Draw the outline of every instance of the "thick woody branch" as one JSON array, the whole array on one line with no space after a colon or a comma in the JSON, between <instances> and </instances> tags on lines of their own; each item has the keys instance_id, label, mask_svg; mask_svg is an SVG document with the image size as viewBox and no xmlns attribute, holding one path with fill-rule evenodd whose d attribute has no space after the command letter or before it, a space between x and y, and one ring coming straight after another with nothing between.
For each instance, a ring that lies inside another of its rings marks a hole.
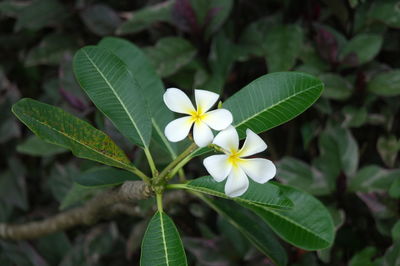
<instances>
[{"instance_id":1,"label":"thick woody branch","mask_svg":"<svg viewBox=\"0 0 400 266\"><path fill-rule=\"evenodd\" d=\"M114 215L115 213L122 212L133 214L139 213L136 209L129 210L129 209L127 204L150 197L152 194L151 188L145 183L141 181L127 181L121 186L115 189L108 190L99 194L87 202L82 207L78 207L58 214L44 220L25 223L20 225L0 224L0 238L17 240L18 239L30 239L35 238L55 232L67 229L77 225L89 225L94 223L99 219L106 216Z\"/></svg>"}]
</instances>

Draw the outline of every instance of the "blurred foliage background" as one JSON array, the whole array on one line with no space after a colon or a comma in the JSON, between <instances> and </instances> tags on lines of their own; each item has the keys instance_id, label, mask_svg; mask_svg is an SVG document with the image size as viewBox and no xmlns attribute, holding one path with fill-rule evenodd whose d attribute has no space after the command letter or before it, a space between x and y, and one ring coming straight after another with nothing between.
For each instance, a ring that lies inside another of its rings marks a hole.
<instances>
[{"instance_id":1,"label":"blurred foliage background","mask_svg":"<svg viewBox=\"0 0 400 266\"><path fill-rule=\"evenodd\" d=\"M45 218L60 211L79 205L99 191L78 186L72 181L84 171L97 165L93 162L77 159L63 149L43 142L18 122L11 112L11 105L22 97L29 97L58 106L88 121L111 136L138 165L145 163L141 152L126 141L91 103L75 81L71 64L74 52L83 45L96 44L103 36L117 36L127 39L143 49L164 81L165 87L175 86L189 91L196 88L211 90L222 94L224 99L257 77L270 72L295 70L310 73L320 78L327 85L323 95L313 107L294 120L262 135L270 147L268 155L278 166L277 180L304 190L318 197L329 209L335 221L337 232L335 243L331 248L315 252L306 252L283 243L291 265L400 265L400 163L397 157L400 147L400 2L391 0L322 0L248 1L244 0L88 1L33 0L29 1L2 0L0 7L0 222L18 223ZM93 227L80 227L30 241L0 241L0 265L133 265L139 258L141 237L149 219L153 200L140 203L141 217L119 216L115 219L102 221ZM270 261L252 246L246 238L225 220L198 201L190 200L186 206L172 206L169 211L180 229L191 265L271 265ZM206 174L199 159L188 166L189 178Z\"/></svg>"}]
</instances>

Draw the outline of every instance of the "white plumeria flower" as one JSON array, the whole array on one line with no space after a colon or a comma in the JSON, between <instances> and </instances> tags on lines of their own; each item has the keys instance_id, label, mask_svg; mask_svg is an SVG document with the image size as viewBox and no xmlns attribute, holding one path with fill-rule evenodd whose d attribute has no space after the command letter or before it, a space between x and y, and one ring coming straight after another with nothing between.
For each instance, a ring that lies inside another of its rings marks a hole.
<instances>
[{"instance_id":1,"label":"white plumeria flower","mask_svg":"<svg viewBox=\"0 0 400 266\"><path fill-rule=\"evenodd\" d=\"M170 110L175 112L189 115L171 121L165 128L165 134L168 140L172 142L177 142L182 140L187 137L193 124L193 138L195 143L200 147L206 146L212 142L214 136L210 128L220 131L228 127L233 122L232 114L227 109L218 109L207 112L217 101L219 97L219 94L204 90L195 90L195 100L197 109L195 109L192 103L186 94L182 90L175 88L168 88L164 94L163 98L165 103Z\"/></svg>"},{"instance_id":2,"label":"white plumeria flower","mask_svg":"<svg viewBox=\"0 0 400 266\"><path fill-rule=\"evenodd\" d=\"M248 177L258 183L265 183L274 177L276 173L276 166L269 160L261 158L244 158L266 150L267 145L259 136L249 129L246 130L246 139L241 149L239 151L239 139L238 134L235 128L231 126L217 134L213 142L215 144L223 149L225 154L221 155L213 155L204 159L203 163L205 167L210 174L218 183L228 178L225 187L225 194L231 197L237 197L242 195L248 189L249 183Z\"/></svg>"}]
</instances>

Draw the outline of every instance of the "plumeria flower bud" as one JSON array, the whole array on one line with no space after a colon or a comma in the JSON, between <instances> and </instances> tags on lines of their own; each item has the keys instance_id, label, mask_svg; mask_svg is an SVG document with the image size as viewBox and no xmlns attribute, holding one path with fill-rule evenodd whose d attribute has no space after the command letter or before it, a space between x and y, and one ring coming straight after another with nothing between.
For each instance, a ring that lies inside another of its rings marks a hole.
<instances>
[{"instance_id":1,"label":"plumeria flower bud","mask_svg":"<svg viewBox=\"0 0 400 266\"><path fill-rule=\"evenodd\" d=\"M276 166L269 160L261 158L245 158L247 157L263 151L267 149L267 145L259 136L249 129L246 130L246 139L241 149L239 151L239 139L238 134L235 128L231 126L217 134L213 142L215 144L222 148L225 154L219 155L213 155L204 159L203 163L205 167L210 174L218 183L228 178L225 187L225 194L231 197L238 197L245 193L249 185L248 176L254 181L261 184L265 183L274 177L276 173Z\"/></svg>"},{"instance_id":2,"label":"plumeria flower bud","mask_svg":"<svg viewBox=\"0 0 400 266\"><path fill-rule=\"evenodd\" d=\"M163 99L166 105L171 111L189 115L171 121L165 128L165 135L169 141L174 142L180 141L187 137L193 124L193 138L195 143L200 147L206 146L211 143L214 137L211 129L219 131L228 127L233 122L232 114L227 109L218 109L211 111L208 110L217 102L219 95L210 91L202 90L195 90L195 95L196 109L193 105L189 98L182 90L175 88L170 88L165 91Z\"/></svg>"}]
</instances>

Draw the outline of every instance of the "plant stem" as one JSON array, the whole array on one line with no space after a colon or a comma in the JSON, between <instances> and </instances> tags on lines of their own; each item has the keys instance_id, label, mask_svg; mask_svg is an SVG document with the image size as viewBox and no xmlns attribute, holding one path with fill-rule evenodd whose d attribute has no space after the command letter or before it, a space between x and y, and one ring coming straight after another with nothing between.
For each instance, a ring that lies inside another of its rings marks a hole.
<instances>
[{"instance_id":1,"label":"plant stem","mask_svg":"<svg viewBox=\"0 0 400 266\"><path fill-rule=\"evenodd\" d=\"M180 161L188 161L187 157L195 150L196 150L197 146L195 143L192 143L189 147L178 156L160 173L155 183L157 183L169 176L172 169L176 169L176 166L182 162ZM175 171L175 173L176 173L180 168ZM189 159L190 161L190 156Z\"/></svg>"},{"instance_id":2,"label":"plant stem","mask_svg":"<svg viewBox=\"0 0 400 266\"><path fill-rule=\"evenodd\" d=\"M189 153L189 155L182 160L167 174L165 178L166 181L170 180L184 165L189 162L192 158Z\"/></svg>"},{"instance_id":3,"label":"plant stem","mask_svg":"<svg viewBox=\"0 0 400 266\"><path fill-rule=\"evenodd\" d=\"M159 212L163 212L162 197L162 193L158 193L160 192L156 193L157 208Z\"/></svg>"},{"instance_id":4,"label":"plant stem","mask_svg":"<svg viewBox=\"0 0 400 266\"><path fill-rule=\"evenodd\" d=\"M180 182L182 183L186 182L186 179L185 174L183 170L184 169L179 169L178 172Z\"/></svg>"},{"instance_id":5,"label":"plant stem","mask_svg":"<svg viewBox=\"0 0 400 266\"><path fill-rule=\"evenodd\" d=\"M148 184L150 184L150 178L147 176L141 171L137 168L131 165L130 166L128 170L133 173L139 177L145 182Z\"/></svg>"},{"instance_id":6,"label":"plant stem","mask_svg":"<svg viewBox=\"0 0 400 266\"><path fill-rule=\"evenodd\" d=\"M166 187L166 189L182 189L186 188L186 185L184 184L168 184Z\"/></svg>"},{"instance_id":7,"label":"plant stem","mask_svg":"<svg viewBox=\"0 0 400 266\"><path fill-rule=\"evenodd\" d=\"M158 172L155 165L154 161L150 152L148 148L146 147L145 146L144 152L145 154L150 167L152 174L153 177L157 176Z\"/></svg>"}]
</instances>

